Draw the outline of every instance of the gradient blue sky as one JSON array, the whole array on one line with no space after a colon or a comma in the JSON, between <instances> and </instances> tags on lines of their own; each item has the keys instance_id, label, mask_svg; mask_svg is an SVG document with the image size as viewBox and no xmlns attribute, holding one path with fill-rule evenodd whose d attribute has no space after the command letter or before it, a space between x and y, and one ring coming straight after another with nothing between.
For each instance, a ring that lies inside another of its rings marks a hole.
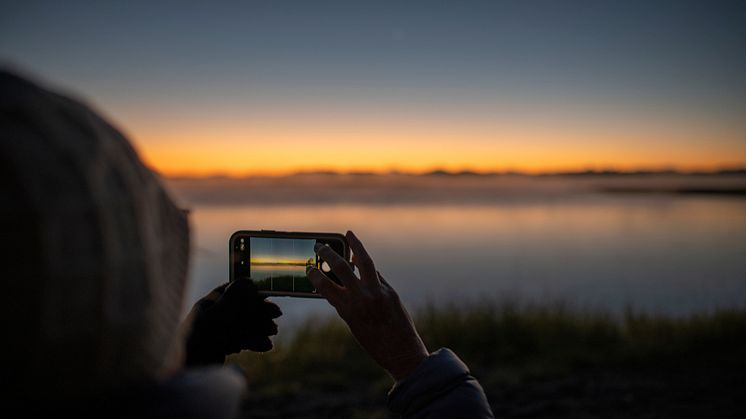
<instances>
[{"instance_id":1,"label":"gradient blue sky","mask_svg":"<svg viewBox=\"0 0 746 419\"><path fill-rule=\"evenodd\" d=\"M0 60L90 100L124 129L153 167L169 173L268 172L318 168L383 170L389 168L423 170L431 167L536 170L593 167L709 167L746 164L746 5L739 1L524 1L383 2L332 1L196 2L0 2ZM326 151L322 157L309 154L314 148Z\"/></svg>"}]
</instances>

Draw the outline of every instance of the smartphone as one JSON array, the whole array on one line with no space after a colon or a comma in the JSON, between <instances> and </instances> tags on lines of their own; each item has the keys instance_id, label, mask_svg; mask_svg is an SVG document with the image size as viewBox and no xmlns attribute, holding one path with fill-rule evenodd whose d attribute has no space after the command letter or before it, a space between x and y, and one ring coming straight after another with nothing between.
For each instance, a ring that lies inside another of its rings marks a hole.
<instances>
[{"instance_id":1,"label":"smartphone","mask_svg":"<svg viewBox=\"0 0 746 419\"><path fill-rule=\"evenodd\" d=\"M257 286L260 294L274 296L305 297L320 297L309 280L305 270L311 265L323 271L329 278L338 283L341 283L330 270L329 265L315 254L314 246L318 243L328 246L346 261L350 262L350 250L345 235L336 233L298 232L288 232L269 230L241 230L232 234L229 240L230 280L232 281L238 278L248 278Z\"/></svg>"}]
</instances>

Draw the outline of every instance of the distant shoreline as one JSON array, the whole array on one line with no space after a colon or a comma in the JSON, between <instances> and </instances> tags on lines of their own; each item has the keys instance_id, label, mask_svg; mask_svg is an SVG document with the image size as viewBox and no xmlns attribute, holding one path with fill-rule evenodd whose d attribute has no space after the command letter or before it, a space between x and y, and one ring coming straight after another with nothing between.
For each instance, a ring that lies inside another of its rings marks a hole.
<instances>
[{"instance_id":1,"label":"distant shoreline","mask_svg":"<svg viewBox=\"0 0 746 419\"><path fill-rule=\"evenodd\" d=\"M717 197L739 199L746 197L746 169L722 172L689 174L665 172L588 172L551 175L478 175L430 173L426 175L390 174L386 175L364 174L298 174L280 177L214 178L165 178L164 182L184 205L220 205L327 204L394 205L398 204L453 205L554 202L563 202L580 197L597 196L629 196L633 195L683 197Z\"/></svg>"},{"instance_id":2,"label":"distant shoreline","mask_svg":"<svg viewBox=\"0 0 746 419\"><path fill-rule=\"evenodd\" d=\"M223 173L217 173L205 175L170 175L160 174L164 179L173 180L235 180L265 178L277 178L312 177L322 176L327 177L388 177L392 176L411 177L531 177L535 178L550 177L631 177L664 176L694 176L698 177L717 176L727 176L746 177L746 168L728 168L707 171L703 170L686 171L682 170L629 170L631 171L609 169L593 170L561 171L553 171L537 173L518 171L483 171L467 170L451 171L443 169L437 169L424 172L391 171L387 172L359 171L299 171L291 173L273 175L263 174L232 175Z\"/></svg>"},{"instance_id":3,"label":"distant shoreline","mask_svg":"<svg viewBox=\"0 0 746 419\"><path fill-rule=\"evenodd\" d=\"M661 194L684 195L708 195L715 196L719 195L726 196L742 196L746 197L746 188L723 188L719 187L703 188L682 188L662 189L656 188L626 187L621 187L615 188L613 187L597 188L598 192L614 194Z\"/></svg>"}]
</instances>

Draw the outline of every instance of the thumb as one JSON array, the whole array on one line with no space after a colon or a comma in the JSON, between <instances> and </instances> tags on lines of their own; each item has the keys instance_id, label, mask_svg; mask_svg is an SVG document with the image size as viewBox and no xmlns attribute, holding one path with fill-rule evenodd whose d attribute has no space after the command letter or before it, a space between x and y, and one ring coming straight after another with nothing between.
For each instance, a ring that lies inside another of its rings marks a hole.
<instances>
[{"instance_id":1,"label":"thumb","mask_svg":"<svg viewBox=\"0 0 746 419\"><path fill-rule=\"evenodd\" d=\"M229 285L231 283L225 283L215 288L209 293L200 300L216 302L224 293L226 289Z\"/></svg>"}]
</instances>

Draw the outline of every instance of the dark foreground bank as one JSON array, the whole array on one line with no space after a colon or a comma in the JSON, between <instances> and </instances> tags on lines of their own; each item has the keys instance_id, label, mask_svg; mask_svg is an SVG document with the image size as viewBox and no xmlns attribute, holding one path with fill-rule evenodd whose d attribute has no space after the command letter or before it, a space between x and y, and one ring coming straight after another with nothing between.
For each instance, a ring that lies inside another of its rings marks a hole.
<instances>
[{"instance_id":1,"label":"dark foreground bank","mask_svg":"<svg viewBox=\"0 0 746 419\"><path fill-rule=\"evenodd\" d=\"M450 347L468 364L485 389L497 417L746 417L746 309L726 310L683 318L652 316L630 312L621 319L598 313L583 312L560 305L545 307L482 303L468 308L458 307L425 308L415 315L417 326L429 348ZM277 342L276 349L267 354L243 353L228 360L243 366L249 376L250 390L246 403L246 417L326 417L387 418L386 393L392 382L358 347L343 324L335 319L310 319L297 335L286 342Z\"/></svg>"}]
</instances>

